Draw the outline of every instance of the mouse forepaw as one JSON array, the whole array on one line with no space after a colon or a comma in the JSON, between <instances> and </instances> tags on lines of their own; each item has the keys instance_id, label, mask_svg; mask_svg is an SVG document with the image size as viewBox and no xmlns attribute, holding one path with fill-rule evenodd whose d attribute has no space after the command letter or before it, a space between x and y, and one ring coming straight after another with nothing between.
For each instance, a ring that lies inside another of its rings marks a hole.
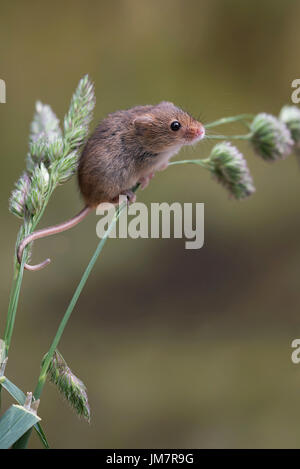
<instances>
[{"instance_id":1,"label":"mouse forepaw","mask_svg":"<svg viewBox=\"0 0 300 469\"><path fill-rule=\"evenodd\" d=\"M123 191L121 195L123 195L127 197L129 203L134 203L136 200L136 194L131 190L125 190L127 191Z\"/></svg>"},{"instance_id":2,"label":"mouse forepaw","mask_svg":"<svg viewBox=\"0 0 300 469\"><path fill-rule=\"evenodd\" d=\"M162 171L164 170L168 167L169 161L165 162L158 168L158 171Z\"/></svg>"},{"instance_id":3,"label":"mouse forepaw","mask_svg":"<svg viewBox=\"0 0 300 469\"><path fill-rule=\"evenodd\" d=\"M142 189L146 188L148 185L151 179L154 177L155 173L153 172L148 175L143 177L139 180L139 181L141 188Z\"/></svg>"}]
</instances>

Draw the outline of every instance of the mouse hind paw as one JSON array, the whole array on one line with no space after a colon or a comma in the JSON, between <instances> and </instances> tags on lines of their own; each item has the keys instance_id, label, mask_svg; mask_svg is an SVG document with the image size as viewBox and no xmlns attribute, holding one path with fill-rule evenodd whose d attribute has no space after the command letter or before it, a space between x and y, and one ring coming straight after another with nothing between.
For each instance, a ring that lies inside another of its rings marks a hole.
<instances>
[{"instance_id":1,"label":"mouse hind paw","mask_svg":"<svg viewBox=\"0 0 300 469\"><path fill-rule=\"evenodd\" d=\"M127 197L128 203L134 203L136 200L136 194L131 190L127 190L123 191L120 195L120 196L124 196Z\"/></svg>"}]
</instances>

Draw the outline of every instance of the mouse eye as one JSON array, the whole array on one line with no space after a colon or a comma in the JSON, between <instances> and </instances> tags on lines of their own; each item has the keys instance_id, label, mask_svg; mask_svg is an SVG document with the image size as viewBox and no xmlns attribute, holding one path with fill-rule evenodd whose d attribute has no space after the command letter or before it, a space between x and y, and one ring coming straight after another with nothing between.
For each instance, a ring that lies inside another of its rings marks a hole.
<instances>
[{"instance_id":1,"label":"mouse eye","mask_svg":"<svg viewBox=\"0 0 300 469\"><path fill-rule=\"evenodd\" d=\"M170 126L171 130L176 131L178 131L181 127L181 125L179 121L173 121Z\"/></svg>"}]
</instances>

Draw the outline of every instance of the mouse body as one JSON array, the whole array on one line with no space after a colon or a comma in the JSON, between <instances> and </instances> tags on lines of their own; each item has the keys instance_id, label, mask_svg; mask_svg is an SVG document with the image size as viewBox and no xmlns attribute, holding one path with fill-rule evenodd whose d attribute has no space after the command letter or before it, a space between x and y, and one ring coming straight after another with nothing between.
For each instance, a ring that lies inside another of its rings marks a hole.
<instances>
[{"instance_id":1,"label":"mouse body","mask_svg":"<svg viewBox=\"0 0 300 469\"><path fill-rule=\"evenodd\" d=\"M78 180L81 193L85 201L86 205L94 207L103 202L117 202L119 195L128 193L138 182L145 187L155 172L163 169L167 166L169 159L177 153L183 145L195 143L203 137L205 133L203 125L195 120L186 112L169 102L162 102L157 105L138 106L128 110L118 111L108 115L98 126L87 142L80 158L78 170Z\"/></svg>"},{"instance_id":2,"label":"mouse body","mask_svg":"<svg viewBox=\"0 0 300 469\"><path fill-rule=\"evenodd\" d=\"M22 240L17 250L17 258L21 265L24 248L32 241L68 230L82 221L91 210L101 203L106 202L117 204L121 195L125 195L132 203L135 199L135 195L132 190L138 182L142 188L146 187L156 172L166 168L171 157L178 153L182 146L193 144L202 139L205 134L203 125L186 112L170 102L164 101L156 105L137 106L127 110L117 111L103 119L88 140L83 149L78 166L78 182L80 191L85 203L84 208L74 217L60 224L33 232ZM24 269L33 271L40 270L49 263L50 258L37 265L24 264Z\"/></svg>"}]
</instances>

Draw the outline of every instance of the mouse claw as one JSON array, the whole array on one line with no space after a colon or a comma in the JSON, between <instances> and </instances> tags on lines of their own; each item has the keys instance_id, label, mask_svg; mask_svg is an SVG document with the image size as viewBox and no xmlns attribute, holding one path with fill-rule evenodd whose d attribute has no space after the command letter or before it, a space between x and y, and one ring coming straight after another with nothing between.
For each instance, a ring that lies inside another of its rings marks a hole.
<instances>
[{"instance_id":1,"label":"mouse claw","mask_svg":"<svg viewBox=\"0 0 300 469\"><path fill-rule=\"evenodd\" d=\"M122 193L122 195L123 195L127 197L129 203L134 203L136 200L136 194L131 190L127 190Z\"/></svg>"}]
</instances>

